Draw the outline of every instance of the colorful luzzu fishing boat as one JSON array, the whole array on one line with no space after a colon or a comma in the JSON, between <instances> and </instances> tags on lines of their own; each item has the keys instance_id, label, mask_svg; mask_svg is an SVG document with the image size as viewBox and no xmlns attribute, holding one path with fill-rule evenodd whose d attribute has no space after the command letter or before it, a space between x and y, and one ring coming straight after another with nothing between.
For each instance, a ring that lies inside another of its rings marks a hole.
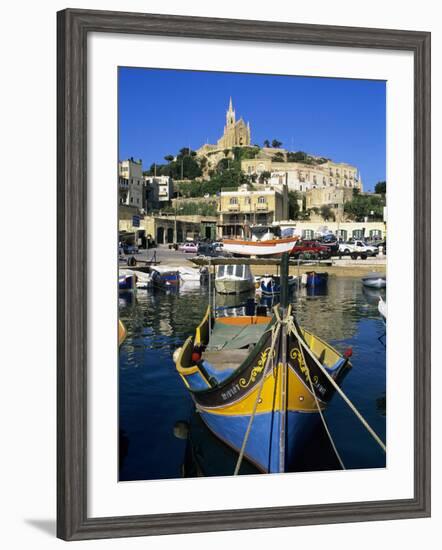
<instances>
[{"instance_id":1,"label":"colorful luzzu fishing boat","mask_svg":"<svg viewBox=\"0 0 442 550\"><path fill-rule=\"evenodd\" d=\"M213 318L209 307L194 336L189 337L181 348L174 353L176 368L190 393L204 422L217 437L239 453L237 471L243 457L265 473L288 472L296 456L307 442L339 383L350 367L349 356L344 356L307 330L300 328L290 308L276 306L272 317L255 316Z\"/></svg>"}]
</instances>

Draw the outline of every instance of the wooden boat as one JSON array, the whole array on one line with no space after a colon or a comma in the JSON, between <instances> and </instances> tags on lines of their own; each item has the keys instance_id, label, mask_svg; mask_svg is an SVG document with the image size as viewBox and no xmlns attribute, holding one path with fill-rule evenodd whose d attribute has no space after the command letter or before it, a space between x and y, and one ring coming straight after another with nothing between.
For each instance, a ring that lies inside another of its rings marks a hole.
<instances>
[{"instance_id":1,"label":"wooden boat","mask_svg":"<svg viewBox=\"0 0 442 550\"><path fill-rule=\"evenodd\" d=\"M386 277L385 273L379 273L373 272L368 274L362 278L362 284L367 287L372 288L386 288Z\"/></svg>"},{"instance_id":2,"label":"wooden boat","mask_svg":"<svg viewBox=\"0 0 442 550\"><path fill-rule=\"evenodd\" d=\"M387 304L380 295L379 297L378 308L378 310L382 317L385 323L387 316Z\"/></svg>"},{"instance_id":3,"label":"wooden boat","mask_svg":"<svg viewBox=\"0 0 442 550\"><path fill-rule=\"evenodd\" d=\"M263 296L272 296L276 294L280 294L281 290L281 279L279 276L269 275L264 275L260 280L259 287ZM298 280L296 276L288 276L288 284L289 288L294 286Z\"/></svg>"},{"instance_id":4,"label":"wooden boat","mask_svg":"<svg viewBox=\"0 0 442 550\"><path fill-rule=\"evenodd\" d=\"M163 289L173 287L178 287L180 283L180 275L178 270L158 268L152 268L150 272L152 281L152 287L159 288Z\"/></svg>"},{"instance_id":5,"label":"wooden boat","mask_svg":"<svg viewBox=\"0 0 442 550\"><path fill-rule=\"evenodd\" d=\"M238 265L227 264L229 265L218 265L217 267L215 279L215 287L217 292L221 294L238 294L250 291L251 289L255 287L255 281L251 271L250 266L237 264Z\"/></svg>"},{"instance_id":6,"label":"wooden boat","mask_svg":"<svg viewBox=\"0 0 442 550\"><path fill-rule=\"evenodd\" d=\"M255 315L215 318L209 307L194 336L190 336L174 354L176 368L193 399L203 421L215 435L238 453L237 474L243 457L264 473L289 471L296 456L306 444L335 390L331 380L338 384L350 367L349 356L344 356L310 332L299 327L289 307L276 306L272 317Z\"/></svg>"},{"instance_id":7,"label":"wooden boat","mask_svg":"<svg viewBox=\"0 0 442 550\"><path fill-rule=\"evenodd\" d=\"M328 272L323 272L309 271L308 273L307 271L303 280L304 283L307 288L312 287L325 286L328 281Z\"/></svg>"},{"instance_id":8,"label":"wooden boat","mask_svg":"<svg viewBox=\"0 0 442 550\"><path fill-rule=\"evenodd\" d=\"M126 292L131 291L135 291L137 287L137 277L135 273L131 272L119 272L119 291L122 291Z\"/></svg>"},{"instance_id":9,"label":"wooden boat","mask_svg":"<svg viewBox=\"0 0 442 550\"><path fill-rule=\"evenodd\" d=\"M299 237L289 237L287 238L279 238L257 241L252 240L230 239L223 239L223 249L227 252L234 254L245 256L279 256L286 252L290 253Z\"/></svg>"},{"instance_id":10,"label":"wooden boat","mask_svg":"<svg viewBox=\"0 0 442 550\"><path fill-rule=\"evenodd\" d=\"M120 347L122 343L123 343L127 336L127 330L122 321L120 319L118 322L118 342Z\"/></svg>"}]
</instances>

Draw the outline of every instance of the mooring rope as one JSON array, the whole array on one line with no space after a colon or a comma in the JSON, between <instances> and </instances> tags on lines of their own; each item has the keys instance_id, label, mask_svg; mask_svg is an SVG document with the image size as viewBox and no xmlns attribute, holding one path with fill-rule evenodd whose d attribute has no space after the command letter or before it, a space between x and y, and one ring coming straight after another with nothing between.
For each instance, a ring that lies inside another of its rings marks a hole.
<instances>
[{"instance_id":1,"label":"mooring rope","mask_svg":"<svg viewBox=\"0 0 442 550\"><path fill-rule=\"evenodd\" d=\"M252 412L245 434L233 475L238 475L244 455L247 443L255 416L267 373L271 364L273 369L274 351L275 346L281 327L280 323L275 323L272 329L272 337L270 350L266 362L261 380L259 386L257 395Z\"/></svg>"},{"instance_id":2,"label":"mooring rope","mask_svg":"<svg viewBox=\"0 0 442 550\"><path fill-rule=\"evenodd\" d=\"M313 383L311 379L310 370L307 365L302 347L300 347L302 357L304 364L307 369L307 378L309 382L311 391L314 397L317 408L325 430L330 442L330 443L342 469L346 470L345 466L335 444L332 436L320 406L317 397L315 389L314 391Z\"/></svg>"},{"instance_id":3,"label":"mooring rope","mask_svg":"<svg viewBox=\"0 0 442 550\"><path fill-rule=\"evenodd\" d=\"M317 365L332 385L352 411L369 433L382 449L386 453L386 445L371 427L355 406L324 367L307 345L297 331L294 323L290 323L293 334L297 337L298 341L303 348L306 349Z\"/></svg>"}]
</instances>

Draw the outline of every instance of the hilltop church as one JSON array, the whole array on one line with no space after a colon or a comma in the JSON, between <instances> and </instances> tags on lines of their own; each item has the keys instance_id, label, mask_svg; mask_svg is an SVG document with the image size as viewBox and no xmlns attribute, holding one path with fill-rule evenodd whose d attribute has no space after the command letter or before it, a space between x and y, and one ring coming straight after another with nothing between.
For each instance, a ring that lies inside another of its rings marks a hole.
<instances>
[{"instance_id":1,"label":"hilltop church","mask_svg":"<svg viewBox=\"0 0 442 550\"><path fill-rule=\"evenodd\" d=\"M230 98L229 105L226 115L226 122L223 134L218 141L216 145L206 143L196 151L198 157L205 157L207 160L207 169L215 168L219 161L226 157L231 158L231 154L226 155L226 151L236 147L245 147L251 145L251 132L249 123L246 124L241 117L237 122L235 110L233 109L232 98Z\"/></svg>"}]
</instances>

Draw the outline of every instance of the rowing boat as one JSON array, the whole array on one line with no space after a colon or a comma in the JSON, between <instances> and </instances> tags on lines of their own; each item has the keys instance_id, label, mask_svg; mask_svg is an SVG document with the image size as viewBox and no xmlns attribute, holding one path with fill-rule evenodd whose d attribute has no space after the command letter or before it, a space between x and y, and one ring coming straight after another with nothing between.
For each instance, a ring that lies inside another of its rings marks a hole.
<instances>
[{"instance_id":1,"label":"rowing boat","mask_svg":"<svg viewBox=\"0 0 442 550\"><path fill-rule=\"evenodd\" d=\"M209 308L196 330L174 354L176 368L190 394L203 421L214 434L238 453L238 464L243 457L264 473L289 472L291 466L311 436L334 392L334 383L338 384L350 367L349 356L342 355L328 344L307 330L299 327L290 307L285 308L278 306L273 309L273 316L253 315L215 318Z\"/></svg>"},{"instance_id":2,"label":"rowing boat","mask_svg":"<svg viewBox=\"0 0 442 550\"><path fill-rule=\"evenodd\" d=\"M299 237L290 237L288 238L278 238L260 241L236 239L223 239L223 247L224 251L234 254L245 256L279 256L286 252L290 253Z\"/></svg>"}]
</instances>

